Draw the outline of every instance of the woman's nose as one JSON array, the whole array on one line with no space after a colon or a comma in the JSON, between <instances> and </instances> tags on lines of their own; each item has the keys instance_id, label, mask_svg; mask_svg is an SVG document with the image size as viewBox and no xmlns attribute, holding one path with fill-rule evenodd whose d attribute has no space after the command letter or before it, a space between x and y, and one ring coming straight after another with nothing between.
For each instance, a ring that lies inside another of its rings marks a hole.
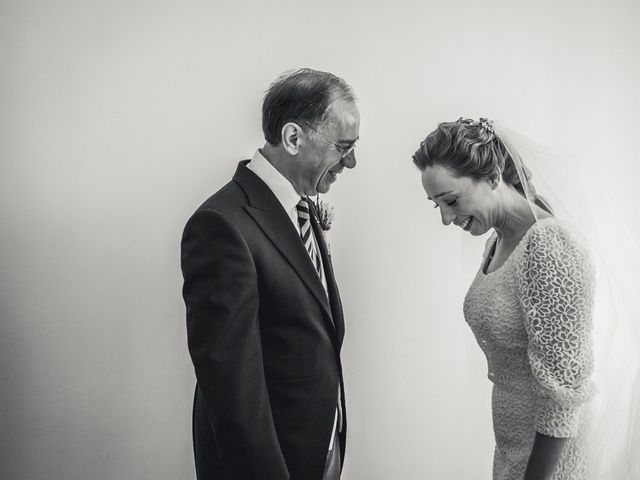
<instances>
[{"instance_id":1,"label":"woman's nose","mask_svg":"<svg viewBox=\"0 0 640 480\"><path fill-rule=\"evenodd\" d=\"M447 226L450 225L455 217L452 213L447 211L446 209L441 207L441 216L443 225Z\"/></svg>"}]
</instances>

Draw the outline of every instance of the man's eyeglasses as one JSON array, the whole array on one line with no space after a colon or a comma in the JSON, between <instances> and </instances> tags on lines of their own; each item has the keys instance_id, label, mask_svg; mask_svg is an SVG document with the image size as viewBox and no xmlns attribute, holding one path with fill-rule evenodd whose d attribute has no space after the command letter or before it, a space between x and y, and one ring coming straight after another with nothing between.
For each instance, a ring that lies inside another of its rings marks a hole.
<instances>
[{"instance_id":1,"label":"man's eyeglasses","mask_svg":"<svg viewBox=\"0 0 640 480\"><path fill-rule=\"evenodd\" d=\"M309 125L305 125L310 129L316 132L320 136L324 138L327 142L341 154L341 160L348 156L355 149L357 141L360 139L358 137L352 142L348 145L341 145L337 143L331 139L315 128Z\"/></svg>"},{"instance_id":2,"label":"man's eyeglasses","mask_svg":"<svg viewBox=\"0 0 640 480\"><path fill-rule=\"evenodd\" d=\"M348 145L341 145L333 143L332 144L341 155L341 159L343 159L351 153L355 149L358 139L355 139L353 142Z\"/></svg>"}]
</instances>

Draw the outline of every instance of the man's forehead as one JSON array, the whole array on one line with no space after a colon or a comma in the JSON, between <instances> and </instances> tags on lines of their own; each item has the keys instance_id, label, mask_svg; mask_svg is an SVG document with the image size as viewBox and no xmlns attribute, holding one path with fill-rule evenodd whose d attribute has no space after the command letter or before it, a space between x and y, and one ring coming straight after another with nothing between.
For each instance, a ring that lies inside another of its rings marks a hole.
<instances>
[{"instance_id":1,"label":"man's forehead","mask_svg":"<svg viewBox=\"0 0 640 480\"><path fill-rule=\"evenodd\" d=\"M337 99L331 103L329 107L329 111L336 115L348 115L359 114L357 104L353 101L349 101L341 99Z\"/></svg>"},{"instance_id":2,"label":"man's forehead","mask_svg":"<svg viewBox=\"0 0 640 480\"><path fill-rule=\"evenodd\" d=\"M340 129L348 130L357 129L360 120L359 111L355 102L349 101L349 102L342 100L337 100L330 105L329 123ZM357 130L356 132L355 131L357 137Z\"/></svg>"}]
</instances>

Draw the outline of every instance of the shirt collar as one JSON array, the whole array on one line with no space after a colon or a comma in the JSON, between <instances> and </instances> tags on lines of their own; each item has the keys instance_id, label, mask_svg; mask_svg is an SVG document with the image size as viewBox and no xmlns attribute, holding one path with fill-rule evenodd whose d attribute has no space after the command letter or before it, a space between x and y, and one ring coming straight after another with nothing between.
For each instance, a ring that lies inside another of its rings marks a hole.
<instances>
[{"instance_id":1,"label":"shirt collar","mask_svg":"<svg viewBox=\"0 0 640 480\"><path fill-rule=\"evenodd\" d=\"M264 156L258 148L247 167L251 170L266 184L280 202L286 211L289 212L296 207L301 198L292 185Z\"/></svg>"}]
</instances>

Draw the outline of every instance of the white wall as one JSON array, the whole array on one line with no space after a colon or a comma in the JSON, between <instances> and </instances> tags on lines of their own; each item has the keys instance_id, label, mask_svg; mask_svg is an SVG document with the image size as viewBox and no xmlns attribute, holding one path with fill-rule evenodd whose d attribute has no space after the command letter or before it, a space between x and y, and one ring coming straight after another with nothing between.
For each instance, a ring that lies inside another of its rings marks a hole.
<instances>
[{"instance_id":1,"label":"white wall","mask_svg":"<svg viewBox=\"0 0 640 480\"><path fill-rule=\"evenodd\" d=\"M249 157L261 143L260 104L262 93L281 71L303 65L332 71L352 83L360 99L362 121L357 170L345 173L327 198L338 211L331 239L348 325L344 355L350 426L345 480L489 478L493 445L485 361L461 316L461 300L479 258L460 251L481 251L484 239L470 239L442 226L423 193L410 156L435 123L464 115L493 117L541 141L585 157L602 177L602 193L625 210L636 227L637 148L640 69L637 1L508 2L364 1L88 1L4 0L0 6L0 220L0 312L0 477L10 479L192 479L190 411L194 379L186 348L178 243L184 222L199 203L228 180L238 160Z\"/></svg>"}]
</instances>

